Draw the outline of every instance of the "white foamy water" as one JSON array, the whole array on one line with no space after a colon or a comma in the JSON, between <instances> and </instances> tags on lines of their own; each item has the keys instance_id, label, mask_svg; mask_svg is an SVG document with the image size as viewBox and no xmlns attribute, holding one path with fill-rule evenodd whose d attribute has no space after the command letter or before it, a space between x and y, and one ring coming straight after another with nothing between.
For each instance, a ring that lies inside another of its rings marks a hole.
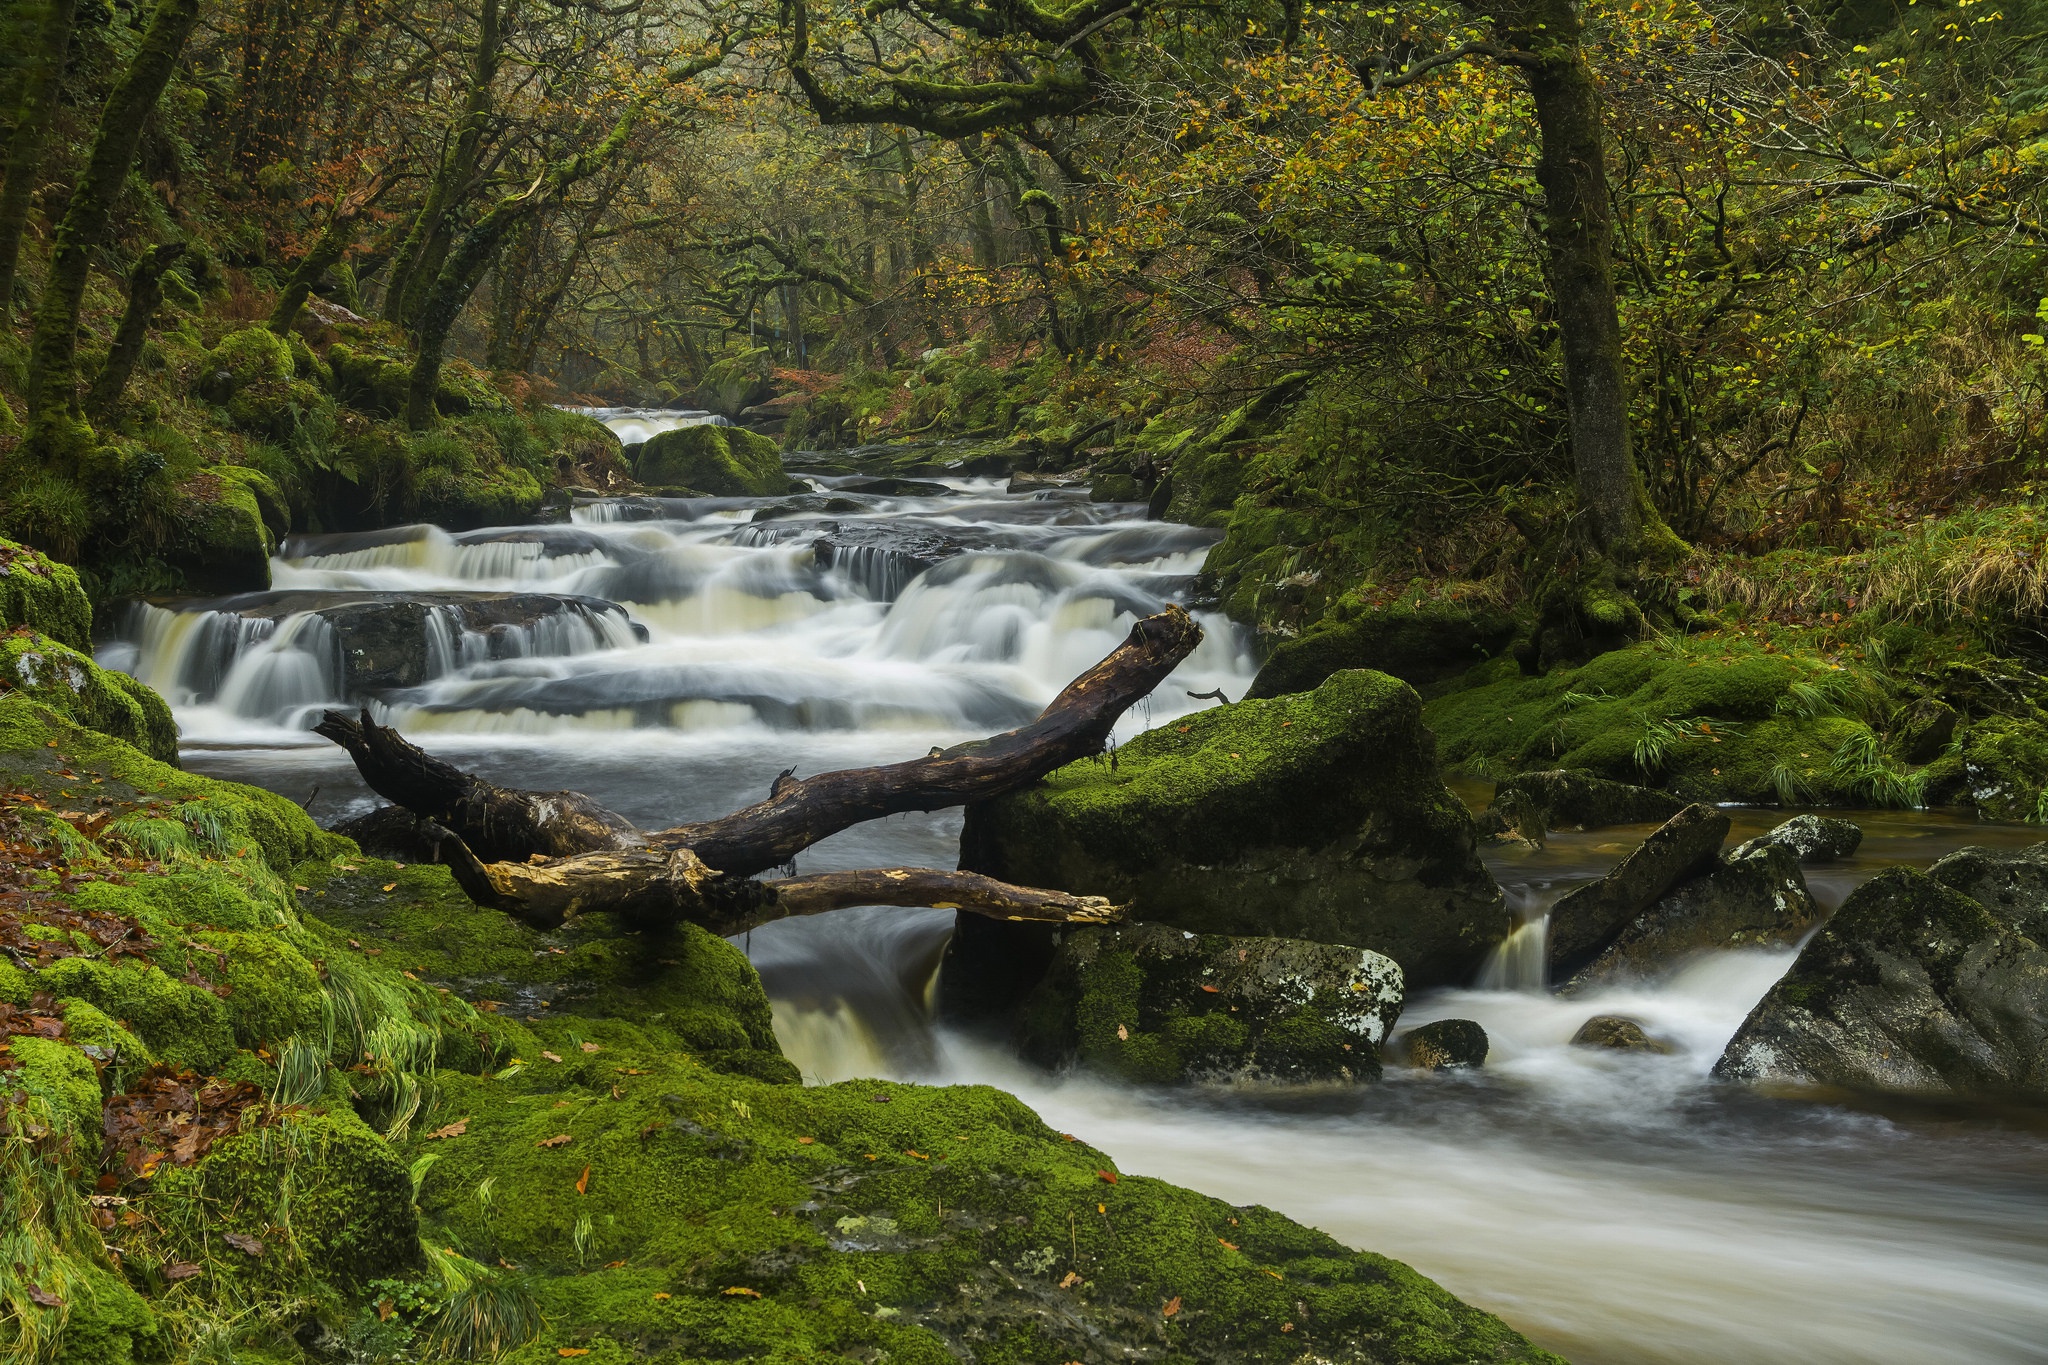
<instances>
[{"instance_id":1,"label":"white foamy water","mask_svg":"<svg viewBox=\"0 0 2048 1365\"><path fill-rule=\"evenodd\" d=\"M1033 1072L991 1046L934 1031L929 1002L950 913L866 908L770 925L742 939L775 1003L777 1036L811 1081L868 1075L999 1083L1116 1157L1122 1170L1164 1177L1233 1201L1266 1203L1355 1245L1402 1259L1582 1365L1845 1365L2048 1361L2048 1142L2039 1131L1977 1119L1867 1113L1761 1098L1707 1079L1722 1044L1791 959L1790 951L1710 954L1656 985L1559 1000L1542 991L1542 914L1565 887L1606 870L1642 831L1555 836L1544 852L1490 854L1525 927L1494 956L1480 987L1411 999L1401 1025L1459 1016L1484 1024L1493 1054L1476 1075L1390 1073L1382 1085L1341 1092L1262 1097L1144 1089ZM578 507L572 525L450 534L431 528L294 542L275 568L278 589L373 604L428 600L413 683L351 694L334 609L307 599L140 610L107 661L138 670L173 698L193 768L308 798L327 822L371 804L341 752L304 733L323 704L367 704L464 766L511 785L582 790L649 827L718 814L765 795L775 775L893 761L1025 720L1147 613L1183 595L1215 533L1140 521L1138 509L1002 495L991 481L950 480L952 497L853 496L858 512L802 504L756 522L767 500L619 500ZM873 821L802 854L804 869L954 863L958 812ZM1863 856L1812 878L1826 904L1888 861L1926 862L1962 842L2022 837L1925 816L1869 815ZM1203 649L1122 727L1125 734L1201 706L1187 691L1242 694L1252 664L1229 624L1209 617ZM1569 1036L1593 1013L1625 1013L1677 1049L1669 1056L1624 1056L1570 1047ZM513 625L463 627L459 603L496 594L540 595L552 604ZM1738 839L1777 817L1738 813Z\"/></svg>"}]
</instances>

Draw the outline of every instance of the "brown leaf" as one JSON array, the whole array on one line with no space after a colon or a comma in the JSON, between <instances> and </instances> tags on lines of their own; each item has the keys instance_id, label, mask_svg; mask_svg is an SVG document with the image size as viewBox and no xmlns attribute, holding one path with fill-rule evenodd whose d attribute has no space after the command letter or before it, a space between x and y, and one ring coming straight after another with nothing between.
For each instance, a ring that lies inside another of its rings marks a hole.
<instances>
[{"instance_id":1,"label":"brown leaf","mask_svg":"<svg viewBox=\"0 0 2048 1365\"><path fill-rule=\"evenodd\" d=\"M1213 985L1203 984L1200 989L1205 993L1219 993L1219 988Z\"/></svg>"},{"instance_id":2,"label":"brown leaf","mask_svg":"<svg viewBox=\"0 0 2048 1365\"><path fill-rule=\"evenodd\" d=\"M375 1306L377 1315L380 1322L389 1321L396 1311L393 1301L387 1297L379 1300Z\"/></svg>"},{"instance_id":3,"label":"brown leaf","mask_svg":"<svg viewBox=\"0 0 2048 1365\"><path fill-rule=\"evenodd\" d=\"M201 1269L198 1265L188 1262L177 1262L166 1266L163 1273L167 1280L175 1283L202 1274Z\"/></svg>"},{"instance_id":4,"label":"brown leaf","mask_svg":"<svg viewBox=\"0 0 2048 1365\"><path fill-rule=\"evenodd\" d=\"M801 1136L796 1139L800 1145L813 1145L815 1141L814 1137L805 1136Z\"/></svg>"},{"instance_id":5,"label":"brown leaf","mask_svg":"<svg viewBox=\"0 0 2048 1365\"><path fill-rule=\"evenodd\" d=\"M561 1056L551 1051L543 1050L540 1055L545 1059L556 1063L560 1063L564 1060Z\"/></svg>"},{"instance_id":6,"label":"brown leaf","mask_svg":"<svg viewBox=\"0 0 2048 1365\"><path fill-rule=\"evenodd\" d=\"M31 1284L27 1288L30 1299L39 1306L47 1308L63 1308L67 1303L61 1296Z\"/></svg>"},{"instance_id":7,"label":"brown leaf","mask_svg":"<svg viewBox=\"0 0 2048 1365\"><path fill-rule=\"evenodd\" d=\"M265 1244L257 1237L240 1233L228 1233L222 1238L229 1246L250 1256L260 1258L265 1253Z\"/></svg>"},{"instance_id":8,"label":"brown leaf","mask_svg":"<svg viewBox=\"0 0 2048 1365\"><path fill-rule=\"evenodd\" d=\"M1114 1185L1119 1182L1119 1177L1116 1173L1106 1170L1098 1170L1096 1173L1098 1179L1105 1183Z\"/></svg>"},{"instance_id":9,"label":"brown leaf","mask_svg":"<svg viewBox=\"0 0 2048 1365\"><path fill-rule=\"evenodd\" d=\"M591 1170L590 1166L586 1166L575 1185L576 1190L579 1195L583 1195L587 1193Z\"/></svg>"},{"instance_id":10,"label":"brown leaf","mask_svg":"<svg viewBox=\"0 0 2048 1365\"><path fill-rule=\"evenodd\" d=\"M549 1149L561 1147L573 1141L573 1135L563 1133L540 1141L536 1144L538 1148Z\"/></svg>"},{"instance_id":11,"label":"brown leaf","mask_svg":"<svg viewBox=\"0 0 2048 1365\"><path fill-rule=\"evenodd\" d=\"M1176 1295L1166 1302L1162 1307L1161 1311L1163 1316L1170 1317L1177 1315L1182 1305L1182 1300L1180 1296Z\"/></svg>"},{"instance_id":12,"label":"brown leaf","mask_svg":"<svg viewBox=\"0 0 2048 1365\"><path fill-rule=\"evenodd\" d=\"M590 1351L586 1348L576 1348L565 1347L557 1349L557 1355L561 1357L578 1357L588 1355Z\"/></svg>"},{"instance_id":13,"label":"brown leaf","mask_svg":"<svg viewBox=\"0 0 2048 1365\"><path fill-rule=\"evenodd\" d=\"M584 1053L598 1053L601 1049L600 1045L586 1041L579 1046Z\"/></svg>"},{"instance_id":14,"label":"brown leaf","mask_svg":"<svg viewBox=\"0 0 2048 1365\"><path fill-rule=\"evenodd\" d=\"M464 1135L470 1118L465 1117L425 1135L425 1140L445 1139Z\"/></svg>"}]
</instances>

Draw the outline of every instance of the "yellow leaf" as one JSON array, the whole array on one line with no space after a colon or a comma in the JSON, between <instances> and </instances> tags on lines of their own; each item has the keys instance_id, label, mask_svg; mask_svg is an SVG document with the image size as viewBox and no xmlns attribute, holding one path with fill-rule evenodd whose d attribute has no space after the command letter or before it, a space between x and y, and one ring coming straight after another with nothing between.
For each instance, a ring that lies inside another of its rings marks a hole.
<instances>
[{"instance_id":1,"label":"yellow leaf","mask_svg":"<svg viewBox=\"0 0 2048 1365\"><path fill-rule=\"evenodd\" d=\"M381 890L388 893L396 889L397 883L393 882L382 885Z\"/></svg>"},{"instance_id":2,"label":"yellow leaf","mask_svg":"<svg viewBox=\"0 0 2048 1365\"><path fill-rule=\"evenodd\" d=\"M654 1301L666 1301L670 1300L672 1296L667 1292L656 1291L652 1296Z\"/></svg>"},{"instance_id":3,"label":"yellow leaf","mask_svg":"<svg viewBox=\"0 0 2048 1365\"><path fill-rule=\"evenodd\" d=\"M726 1287L722 1292L723 1295L757 1298L761 1297L759 1291L743 1286Z\"/></svg>"},{"instance_id":4,"label":"yellow leaf","mask_svg":"<svg viewBox=\"0 0 2048 1365\"><path fill-rule=\"evenodd\" d=\"M591 1168L587 1165L575 1185L576 1190L579 1195L586 1195L591 1172Z\"/></svg>"}]
</instances>

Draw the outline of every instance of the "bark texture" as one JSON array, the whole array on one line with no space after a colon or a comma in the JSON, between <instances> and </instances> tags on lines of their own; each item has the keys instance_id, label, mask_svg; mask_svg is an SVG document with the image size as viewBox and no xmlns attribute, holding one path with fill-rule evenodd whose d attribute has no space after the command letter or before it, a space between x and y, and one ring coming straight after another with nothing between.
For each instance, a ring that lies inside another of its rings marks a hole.
<instances>
[{"instance_id":1,"label":"bark texture","mask_svg":"<svg viewBox=\"0 0 2048 1365\"><path fill-rule=\"evenodd\" d=\"M10 319L20 248L27 224L36 175L41 166L43 143L55 110L75 19L76 0L47 0L19 88L19 103L9 141L4 187L0 187L0 324Z\"/></svg>"},{"instance_id":2,"label":"bark texture","mask_svg":"<svg viewBox=\"0 0 2048 1365\"><path fill-rule=\"evenodd\" d=\"M107 357L88 394L87 407L94 415L112 414L143 351L147 331L161 305L163 277L184 254L187 246L180 241L155 245L141 256L130 276L128 300Z\"/></svg>"}]
</instances>

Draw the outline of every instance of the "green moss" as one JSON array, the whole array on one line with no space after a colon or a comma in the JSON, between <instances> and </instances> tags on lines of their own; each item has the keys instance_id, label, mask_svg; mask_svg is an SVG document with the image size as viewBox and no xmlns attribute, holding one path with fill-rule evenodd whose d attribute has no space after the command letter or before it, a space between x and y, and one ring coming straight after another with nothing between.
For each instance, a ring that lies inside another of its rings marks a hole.
<instances>
[{"instance_id":1,"label":"green moss","mask_svg":"<svg viewBox=\"0 0 2048 1365\"><path fill-rule=\"evenodd\" d=\"M1409 593L1393 598L1350 596L1336 604L1325 619L1273 648L1247 696L1266 697L1308 690L1341 669L1370 668L1423 688L1463 673L1503 649L1515 635L1516 623L1507 612L1483 602L1455 597Z\"/></svg>"},{"instance_id":2,"label":"green moss","mask_svg":"<svg viewBox=\"0 0 2048 1365\"><path fill-rule=\"evenodd\" d=\"M229 333L207 354L202 371L201 389L215 401L222 401L246 386L267 381L282 383L291 379L294 373L294 360L291 349L285 340L263 326L251 326Z\"/></svg>"},{"instance_id":3,"label":"green moss","mask_svg":"<svg viewBox=\"0 0 2048 1365\"><path fill-rule=\"evenodd\" d=\"M0 540L0 628L25 627L80 652L91 651L92 607L73 569L36 551L9 541Z\"/></svg>"},{"instance_id":4,"label":"green moss","mask_svg":"<svg viewBox=\"0 0 2048 1365\"><path fill-rule=\"evenodd\" d=\"M1017 882L1105 895L1133 906L1135 916L1198 932L1283 936L1372 948L1398 961L1413 985L1462 979L1508 930L1497 887L1478 860L1470 814L1443 784L1415 691L1387 675L1358 670L1337 673L1312 692L1212 708L1132 739L1109 760L1084 760L1059 769L1038 787L972 808L963 837L963 865Z\"/></svg>"},{"instance_id":5,"label":"green moss","mask_svg":"<svg viewBox=\"0 0 2048 1365\"><path fill-rule=\"evenodd\" d=\"M206 1074L224 1063L236 1050L234 1030L226 1003L207 989L174 979L158 966L126 962L114 964L83 957L62 959L35 974L38 988L56 995L81 998L134 1034L159 1060L174 1067Z\"/></svg>"},{"instance_id":6,"label":"green moss","mask_svg":"<svg viewBox=\"0 0 2048 1365\"><path fill-rule=\"evenodd\" d=\"M743 428L702 425L661 432L644 444L635 461L635 477L644 485L682 487L713 496L769 496L791 491L794 483L783 471L776 442Z\"/></svg>"},{"instance_id":7,"label":"green moss","mask_svg":"<svg viewBox=\"0 0 2048 1365\"><path fill-rule=\"evenodd\" d=\"M222 593L257 590L269 587L269 560L274 544L248 470L238 466L220 466L203 470L175 486L170 502L171 539L161 558L179 572L192 590Z\"/></svg>"},{"instance_id":8,"label":"green moss","mask_svg":"<svg viewBox=\"0 0 2048 1365\"><path fill-rule=\"evenodd\" d=\"M537 510L545 491L533 472L509 460L499 433L486 418L451 420L407 440L407 451L413 472L415 504L421 518L456 530L520 522ZM518 428L516 417L508 422Z\"/></svg>"},{"instance_id":9,"label":"green moss","mask_svg":"<svg viewBox=\"0 0 2048 1365\"><path fill-rule=\"evenodd\" d=\"M49 1102L73 1128L74 1153L89 1166L97 1161L102 1097L97 1075L88 1057L69 1041L24 1037L11 1039L12 1060L19 1067L12 1084L26 1087Z\"/></svg>"},{"instance_id":10,"label":"green moss","mask_svg":"<svg viewBox=\"0 0 2048 1365\"><path fill-rule=\"evenodd\" d=\"M24 627L0 636L0 683L11 696L19 696L61 714L79 724L126 741L158 760L174 764L177 756L177 729L168 705L153 690L125 674L100 669L87 655Z\"/></svg>"},{"instance_id":11,"label":"green moss","mask_svg":"<svg viewBox=\"0 0 2048 1365\"><path fill-rule=\"evenodd\" d=\"M2016 718L1993 716L1972 723L1966 732L1960 757L1964 792L1985 818L2009 821L2048 821L2048 727Z\"/></svg>"}]
</instances>

